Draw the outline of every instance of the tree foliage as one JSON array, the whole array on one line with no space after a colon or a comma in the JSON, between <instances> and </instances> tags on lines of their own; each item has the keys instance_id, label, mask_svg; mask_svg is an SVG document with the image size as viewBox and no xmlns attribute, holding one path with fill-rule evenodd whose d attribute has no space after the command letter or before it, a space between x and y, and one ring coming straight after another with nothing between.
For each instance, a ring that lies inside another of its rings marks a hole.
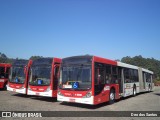
<instances>
[{"instance_id":1,"label":"tree foliage","mask_svg":"<svg viewBox=\"0 0 160 120\"><path fill-rule=\"evenodd\" d=\"M12 63L14 59L10 58L8 58L5 54L0 52L0 63Z\"/></svg>"},{"instance_id":2,"label":"tree foliage","mask_svg":"<svg viewBox=\"0 0 160 120\"><path fill-rule=\"evenodd\" d=\"M31 56L30 58L31 60L35 60L40 58L44 58L41 56Z\"/></svg>"},{"instance_id":3,"label":"tree foliage","mask_svg":"<svg viewBox=\"0 0 160 120\"><path fill-rule=\"evenodd\" d=\"M12 59L14 58L8 58L5 54L0 52L0 63L11 63L11 65L14 61L15 60L19 59L21 58ZM33 60L41 58L43 58L43 56L31 56L30 59ZM20 59L22 60L24 60L24 59Z\"/></svg>"}]
</instances>

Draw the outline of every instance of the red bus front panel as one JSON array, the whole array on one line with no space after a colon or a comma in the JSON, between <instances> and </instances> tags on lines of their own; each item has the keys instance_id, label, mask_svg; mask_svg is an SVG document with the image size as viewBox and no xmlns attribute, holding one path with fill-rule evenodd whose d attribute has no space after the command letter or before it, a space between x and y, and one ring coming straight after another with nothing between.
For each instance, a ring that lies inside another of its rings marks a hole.
<instances>
[{"instance_id":1,"label":"red bus front panel","mask_svg":"<svg viewBox=\"0 0 160 120\"><path fill-rule=\"evenodd\" d=\"M20 74L16 73L16 76L12 76L13 73L10 74L12 75L10 80L9 80L7 88L8 91L12 91L23 94L27 94L28 82L28 76L30 67L32 63L32 60L16 60L13 64L12 66L12 71L11 72L14 72L13 69L16 69L17 67L17 71L19 67L19 72L23 73L24 75L24 79L23 83L18 83L14 80L18 78L19 80L22 76Z\"/></svg>"},{"instance_id":2,"label":"red bus front panel","mask_svg":"<svg viewBox=\"0 0 160 120\"><path fill-rule=\"evenodd\" d=\"M58 73L55 75L56 72L55 69L58 71L59 69L61 61L61 59L57 58L44 58L40 59L36 60L38 61L33 61L33 63L31 67L31 69L35 68L36 67L48 67L46 66L50 67L49 69L47 68L48 69L45 68L47 71L50 69L49 75L47 77L49 78L45 78L45 74L44 77L35 79L31 79L31 75L30 78L28 85L28 90L27 94L30 95L44 96L49 97L57 97L57 89L58 79L58 75L57 75ZM43 84L43 81L44 79L48 79L49 80L47 84ZM36 71L41 73L46 71L42 70L44 69L42 68ZM40 85L39 83L33 84L34 82L38 82L36 81L38 80L42 81L42 82ZM31 81L32 83L30 83ZM58 67L58 70L57 69ZM48 75L48 72L47 73Z\"/></svg>"},{"instance_id":3,"label":"red bus front panel","mask_svg":"<svg viewBox=\"0 0 160 120\"><path fill-rule=\"evenodd\" d=\"M26 87L25 89L24 84L21 84L11 83L9 81L7 89L9 91L13 91L19 93L25 94L26 92Z\"/></svg>"},{"instance_id":4,"label":"red bus front panel","mask_svg":"<svg viewBox=\"0 0 160 120\"><path fill-rule=\"evenodd\" d=\"M91 94L91 91L73 91L59 90L58 93L58 101L73 102L78 103L89 104L93 105L93 98L95 97L91 96L86 96L89 94Z\"/></svg>"},{"instance_id":5,"label":"red bus front panel","mask_svg":"<svg viewBox=\"0 0 160 120\"><path fill-rule=\"evenodd\" d=\"M11 64L7 63L0 63L0 89L3 89L7 87L8 80L9 76L9 72L10 70Z\"/></svg>"},{"instance_id":6,"label":"red bus front panel","mask_svg":"<svg viewBox=\"0 0 160 120\"><path fill-rule=\"evenodd\" d=\"M2 79L1 77L0 82L0 89L4 88L5 85L8 81L9 80L4 78Z\"/></svg>"}]
</instances>

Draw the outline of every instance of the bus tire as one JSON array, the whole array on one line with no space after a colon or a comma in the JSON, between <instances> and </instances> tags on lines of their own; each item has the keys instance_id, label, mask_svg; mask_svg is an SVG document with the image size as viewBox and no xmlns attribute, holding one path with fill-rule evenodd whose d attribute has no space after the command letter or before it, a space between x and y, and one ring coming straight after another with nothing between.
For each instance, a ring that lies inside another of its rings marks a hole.
<instances>
[{"instance_id":1,"label":"bus tire","mask_svg":"<svg viewBox=\"0 0 160 120\"><path fill-rule=\"evenodd\" d=\"M111 89L109 96L109 104L113 104L115 101L115 94L114 89Z\"/></svg>"},{"instance_id":2,"label":"bus tire","mask_svg":"<svg viewBox=\"0 0 160 120\"><path fill-rule=\"evenodd\" d=\"M134 85L133 90L133 96L136 96L137 92L136 94L136 87Z\"/></svg>"},{"instance_id":3,"label":"bus tire","mask_svg":"<svg viewBox=\"0 0 160 120\"><path fill-rule=\"evenodd\" d=\"M151 88L149 83L148 90L148 92L151 92Z\"/></svg>"},{"instance_id":4,"label":"bus tire","mask_svg":"<svg viewBox=\"0 0 160 120\"><path fill-rule=\"evenodd\" d=\"M3 87L3 90L7 90L7 83L5 83Z\"/></svg>"}]
</instances>

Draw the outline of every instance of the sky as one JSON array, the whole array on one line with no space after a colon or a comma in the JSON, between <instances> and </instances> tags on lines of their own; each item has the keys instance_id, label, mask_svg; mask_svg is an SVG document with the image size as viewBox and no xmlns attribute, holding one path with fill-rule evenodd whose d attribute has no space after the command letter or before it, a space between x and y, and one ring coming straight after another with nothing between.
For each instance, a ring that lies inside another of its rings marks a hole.
<instances>
[{"instance_id":1,"label":"sky","mask_svg":"<svg viewBox=\"0 0 160 120\"><path fill-rule=\"evenodd\" d=\"M121 59L122 57L129 56L133 57L139 55L148 58L154 58L160 60L160 0L0 0L0 52L5 54L11 58L23 58L28 59L32 56L56 57L63 58L71 56L82 55L90 54L110 59Z\"/></svg>"}]
</instances>

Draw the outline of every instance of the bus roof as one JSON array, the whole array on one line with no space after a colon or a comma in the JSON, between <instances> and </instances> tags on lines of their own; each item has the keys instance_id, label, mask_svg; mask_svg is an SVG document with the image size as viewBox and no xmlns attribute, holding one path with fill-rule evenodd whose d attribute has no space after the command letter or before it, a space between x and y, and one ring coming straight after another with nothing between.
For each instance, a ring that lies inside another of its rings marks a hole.
<instances>
[{"instance_id":1,"label":"bus roof","mask_svg":"<svg viewBox=\"0 0 160 120\"><path fill-rule=\"evenodd\" d=\"M94 61L97 62L105 63L106 64L117 65L117 62L113 60L108 59L96 56L94 56Z\"/></svg>"},{"instance_id":2,"label":"bus roof","mask_svg":"<svg viewBox=\"0 0 160 120\"><path fill-rule=\"evenodd\" d=\"M87 55L83 55L85 56L77 56L67 57L62 59L62 64L76 64L87 63L91 63L91 61L93 57L94 56Z\"/></svg>"},{"instance_id":3,"label":"bus roof","mask_svg":"<svg viewBox=\"0 0 160 120\"><path fill-rule=\"evenodd\" d=\"M142 71L152 74L153 74L153 72L147 69L142 68Z\"/></svg>"},{"instance_id":4,"label":"bus roof","mask_svg":"<svg viewBox=\"0 0 160 120\"><path fill-rule=\"evenodd\" d=\"M49 58L51 57L47 58L40 58L33 60L32 66L33 66L36 65L34 66L39 65L51 65L53 61L53 58Z\"/></svg>"},{"instance_id":5,"label":"bus roof","mask_svg":"<svg viewBox=\"0 0 160 120\"><path fill-rule=\"evenodd\" d=\"M90 64L93 59L95 62L99 62L108 64L117 65L117 62L112 60L100 57L96 56L88 55L82 55L80 56L75 56L64 58L62 60L62 64L69 63L67 64L72 64L83 63L81 62L85 63L89 63L90 61Z\"/></svg>"},{"instance_id":6,"label":"bus roof","mask_svg":"<svg viewBox=\"0 0 160 120\"><path fill-rule=\"evenodd\" d=\"M140 69L138 68L142 69L142 71L152 74L153 74L153 72L147 69L142 68L137 66L132 65L120 62L116 62L118 63L118 66L129 68L134 69Z\"/></svg>"},{"instance_id":7,"label":"bus roof","mask_svg":"<svg viewBox=\"0 0 160 120\"><path fill-rule=\"evenodd\" d=\"M132 65L120 62L117 62L117 65L123 67L135 69L138 69L139 67Z\"/></svg>"}]
</instances>

